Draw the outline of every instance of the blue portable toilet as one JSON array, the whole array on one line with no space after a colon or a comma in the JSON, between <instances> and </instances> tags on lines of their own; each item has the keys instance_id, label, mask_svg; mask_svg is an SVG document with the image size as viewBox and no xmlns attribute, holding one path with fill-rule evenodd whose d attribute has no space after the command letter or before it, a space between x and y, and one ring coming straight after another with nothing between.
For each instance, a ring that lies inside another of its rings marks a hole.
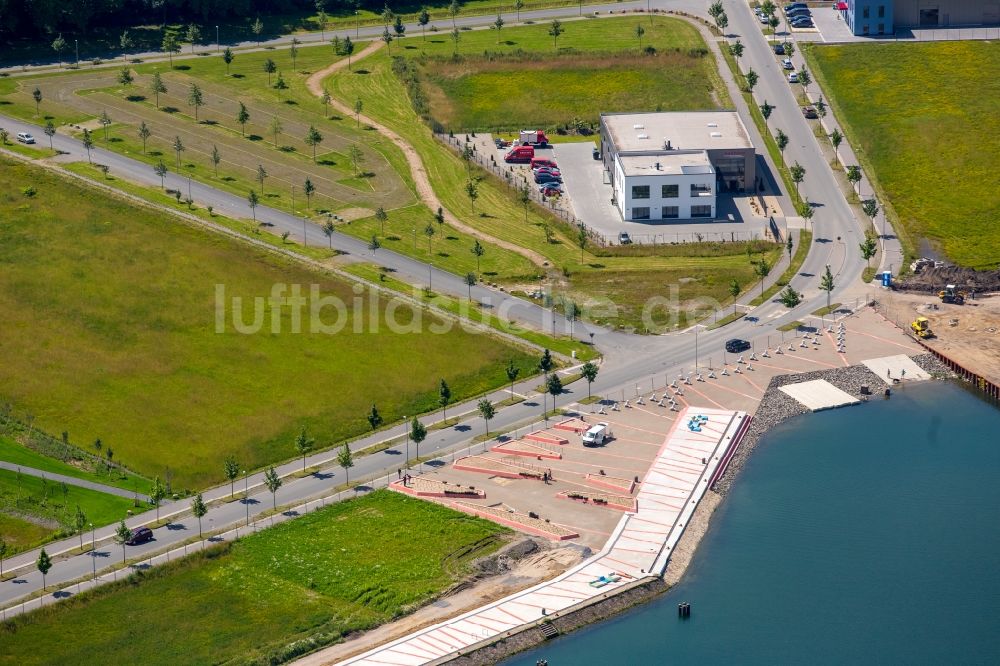
<instances>
[{"instance_id":1,"label":"blue portable toilet","mask_svg":"<svg viewBox=\"0 0 1000 666\"><path fill-rule=\"evenodd\" d=\"M882 286L886 288L891 288L892 284L892 273L889 271L885 271L881 273Z\"/></svg>"}]
</instances>

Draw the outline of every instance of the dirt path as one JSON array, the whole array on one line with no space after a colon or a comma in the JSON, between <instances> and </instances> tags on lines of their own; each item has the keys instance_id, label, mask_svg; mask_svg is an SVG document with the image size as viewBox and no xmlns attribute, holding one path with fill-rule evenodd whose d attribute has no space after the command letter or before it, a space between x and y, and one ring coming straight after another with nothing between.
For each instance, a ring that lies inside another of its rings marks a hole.
<instances>
[{"instance_id":1,"label":"dirt path","mask_svg":"<svg viewBox=\"0 0 1000 666\"><path fill-rule=\"evenodd\" d=\"M523 256L540 268L544 268L549 261L543 256L536 252L486 234L462 222L444 207L432 188L421 158L412 145L391 129L362 114L358 118L390 140L401 149L408 163L417 191L417 196L433 211L441 208L447 223L462 232ZM313 74L306 81L307 89L317 97L322 97L324 91L322 82L325 78L347 66L347 61L340 60ZM354 64L383 47L382 41L373 41L353 59ZM330 103L337 111L349 117L355 115L354 110L334 98Z\"/></svg>"}]
</instances>

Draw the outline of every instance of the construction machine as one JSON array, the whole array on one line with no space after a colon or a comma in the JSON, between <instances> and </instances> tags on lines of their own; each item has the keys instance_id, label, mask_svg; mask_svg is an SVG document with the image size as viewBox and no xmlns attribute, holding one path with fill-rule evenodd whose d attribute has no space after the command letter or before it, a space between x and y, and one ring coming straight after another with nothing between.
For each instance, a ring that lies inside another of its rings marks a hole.
<instances>
[{"instance_id":1,"label":"construction machine","mask_svg":"<svg viewBox=\"0 0 1000 666\"><path fill-rule=\"evenodd\" d=\"M967 294L963 291L959 291L955 285L950 284L946 286L944 290L939 291L938 295L943 303L960 305L964 304Z\"/></svg>"},{"instance_id":2,"label":"construction machine","mask_svg":"<svg viewBox=\"0 0 1000 666\"><path fill-rule=\"evenodd\" d=\"M925 317L919 317L911 323L910 326L914 334L923 339L933 337L933 334L930 328L929 320Z\"/></svg>"}]
</instances>

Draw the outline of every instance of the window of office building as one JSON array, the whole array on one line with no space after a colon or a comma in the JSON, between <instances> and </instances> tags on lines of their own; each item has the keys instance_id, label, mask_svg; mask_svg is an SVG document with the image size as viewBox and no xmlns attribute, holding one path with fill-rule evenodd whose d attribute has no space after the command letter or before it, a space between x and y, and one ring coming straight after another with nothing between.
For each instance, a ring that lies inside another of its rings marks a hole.
<instances>
[{"instance_id":1,"label":"window of office building","mask_svg":"<svg viewBox=\"0 0 1000 666\"><path fill-rule=\"evenodd\" d=\"M862 28L862 34L864 35L868 35L869 33L869 27L866 23Z\"/></svg>"},{"instance_id":2,"label":"window of office building","mask_svg":"<svg viewBox=\"0 0 1000 666\"><path fill-rule=\"evenodd\" d=\"M675 206L663 206L662 209L662 219L674 219L679 218L679 207Z\"/></svg>"},{"instance_id":3,"label":"window of office building","mask_svg":"<svg viewBox=\"0 0 1000 666\"><path fill-rule=\"evenodd\" d=\"M675 184L666 184L662 186L662 198L679 198L679 185Z\"/></svg>"},{"instance_id":4,"label":"window of office building","mask_svg":"<svg viewBox=\"0 0 1000 666\"><path fill-rule=\"evenodd\" d=\"M646 220L650 219L650 207L632 207L632 220Z\"/></svg>"},{"instance_id":5,"label":"window of office building","mask_svg":"<svg viewBox=\"0 0 1000 666\"><path fill-rule=\"evenodd\" d=\"M871 17L870 16L870 9L868 6L864 6L862 12L862 17L866 19Z\"/></svg>"},{"instance_id":6,"label":"window of office building","mask_svg":"<svg viewBox=\"0 0 1000 666\"><path fill-rule=\"evenodd\" d=\"M884 34L885 32L885 28L883 23L879 23L878 26L878 34Z\"/></svg>"},{"instance_id":7,"label":"window of office building","mask_svg":"<svg viewBox=\"0 0 1000 666\"><path fill-rule=\"evenodd\" d=\"M692 218L707 217L711 217L712 213L712 207L709 205L695 205L691 207L691 214Z\"/></svg>"},{"instance_id":8,"label":"window of office building","mask_svg":"<svg viewBox=\"0 0 1000 666\"><path fill-rule=\"evenodd\" d=\"M690 192L691 196L700 196L706 194L711 194L711 186L702 184L700 185L692 184L690 187Z\"/></svg>"},{"instance_id":9,"label":"window of office building","mask_svg":"<svg viewBox=\"0 0 1000 666\"><path fill-rule=\"evenodd\" d=\"M650 199L650 186L646 185L641 186L632 186L632 199Z\"/></svg>"},{"instance_id":10,"label":"window of office building","mask_svg":"<svg viewBox=\"0 0 1000 666\"><path fill-rule=\"evenodd\" d=\"M885 9L884 5L880 5L878 8L878 12L877 14L878 18L884 18L885 14Z\"/></svg>"}]
</instances>

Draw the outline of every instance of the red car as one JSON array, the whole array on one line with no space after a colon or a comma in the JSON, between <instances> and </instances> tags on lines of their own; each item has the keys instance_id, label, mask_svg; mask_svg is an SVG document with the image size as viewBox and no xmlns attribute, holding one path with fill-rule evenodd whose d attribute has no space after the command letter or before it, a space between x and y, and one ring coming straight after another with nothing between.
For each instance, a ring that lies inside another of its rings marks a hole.
<instances>
[{"instance_id":1,"label":"red car","mask_svg":"<svg viewBox=\"0 0 1000 666\"><path fill-rule=\"evenodd\" d=\"M558 169L554 168L543 167L532 170L535 175L544 174L550 175L561 178L561 173Z\"/></svg>"},{"instance_id":2,"label":"red car","mask_svg":"<svg viewBox=\"0 0 1000 666\"><path fill-rule=\"evenodd\" d=\"M557 168L557 164L554 160L547 158L538 157L534 157L530 163L531 168L534 169L541 167Z\"/></svg>"},{"instance_id":3,"label":"red car","mask_svg":"<svg viewBox=\"0 0 1000 666\"><path fill-rule=\"evenodd\" d=\"M550 186L546 186L541 190L541 194L546 197L556 197L562 195L562 190L559 188Z\"/></svg>"}]
</instances>

